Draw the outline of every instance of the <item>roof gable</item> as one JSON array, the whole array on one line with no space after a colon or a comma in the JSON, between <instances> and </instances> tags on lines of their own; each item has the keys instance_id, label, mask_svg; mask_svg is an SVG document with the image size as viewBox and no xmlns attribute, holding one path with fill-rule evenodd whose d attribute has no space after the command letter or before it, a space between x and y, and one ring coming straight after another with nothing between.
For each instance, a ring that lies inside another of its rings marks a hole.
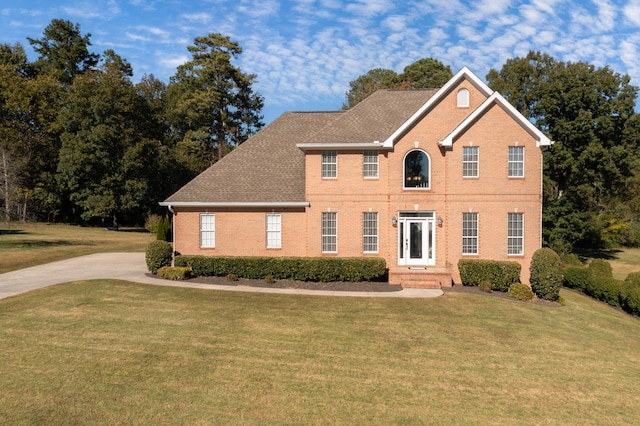
<instances>
[{"instance_id":1,"label":"roof gable","mask_svg":"<svg viewBox=\"0 0 640 426\"><path fill-rule=\"evenodd\" d=\"M464 80L468 81L478 90L483 94L488 97L494 92L465 66L460 71L441 88L430 98L390 135L383 143L384 148L392 149L397 139L412 127L429 111L436 105L457 86Z\"/></svg>"},{"instance_id":2,"label":"roof gable","mask_svg":"<svg viewBox=\"0 0 640 426\"><path fill-rule=\"evenodd\" d=\"M498 92L494 92L491 96L487 98L484 102L463 120L452 132L439 142L439 145L450 150L455 139L466 130L490 108L494 104L499 106L511 117L527 131L536 141L536 147L551 146L553 142L519 112L504 98Z\"/></svg>"}]
</instances>

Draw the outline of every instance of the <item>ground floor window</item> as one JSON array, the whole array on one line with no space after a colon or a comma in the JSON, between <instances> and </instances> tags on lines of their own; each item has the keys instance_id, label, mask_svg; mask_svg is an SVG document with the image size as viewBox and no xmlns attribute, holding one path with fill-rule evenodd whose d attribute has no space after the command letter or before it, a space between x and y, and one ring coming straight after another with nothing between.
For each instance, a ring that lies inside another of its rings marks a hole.
<instances>
[{"instance_id":1,"label":"ground floor window","mask_svg":"<svg viewBox=\"0 0 640 426\"><path fill-rule=\"evenodd\" d=\"M200 214L200 246L204 248L215 248L215 214Z\"/></svg>"},{"instance_id":2,"label":"ground floor window","mask_svg":"<svg viewBox=\"0 0 640 426\"><path fill-rule=\"evenodd\" d=\"M508 237L507 246L509 255L524 255L524 213L508 213Z\"/></svg>"},{"instance_id":3,"label":"ground floor window","mask_svg":"<svg viewBox=\"0 0 640 426\"><path fill-rule=\"evenodd\" d=\"M362 233L363 237L363 253L378 253L378 212L364 212L362 221L363 231Z\"/></svg>"},{"instance_id":4,"label":"ground floor window","mask_svg":"<svg viewBox=\"0 0 640 426\"><path fill-rule=\"evenodd\" d=\"M281 214L267 214L266 219L266 234L267 248L281 248Z\"/></svg>"},{"instance_id":5,"label":"ground floor window","mask_svg":"<svg viewBox=\"0 0 640 426\"><path fill-rule=\"evenodd\" d=\"M337 212L322 212L322 252L333 253L337 252Z\"/></svg>"},{"instance_id":6,"label":"ground floor window","mask_svg":"<svg viewBox=\"0 0 640 426\"><path fill-rule=\"evenodd\" d=\"M463 213L462 218L462 253L468 255L478 255L478 213Z\"/></svg>"}]
</instances>

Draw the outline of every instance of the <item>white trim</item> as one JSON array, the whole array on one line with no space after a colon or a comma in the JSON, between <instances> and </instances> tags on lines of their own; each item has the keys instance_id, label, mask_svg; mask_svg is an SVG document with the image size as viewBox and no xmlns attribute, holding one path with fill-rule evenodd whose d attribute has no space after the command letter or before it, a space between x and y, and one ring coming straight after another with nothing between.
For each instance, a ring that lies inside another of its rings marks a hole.
<instances>
[{"instance_id":1,"label":"white trim","mask_svg":"<svg viewBox=\"0 0 640 426\"><path fill-rule=\"evenodd\" d=\"M393 145L397 138L408 130L412 126L429 110L434 106L457 85L464 79L466 79L483 94L486 96L492 95L493 91L465 66L460 71L441 88L417 111L389 137L383 143L383 147L393 149Z\"/></svg>"},{"instance_id":2,"label":"white trim","mask_svg":"<svg viewBox=\"0 0 640 426\"><path fill-rule=\"evenodd\" d=\"M449 135L439 142L439 145L448 149L452 149L453 141L478 119L480 115L484 114L494 102L500 106L533 137L536 139L536 147L549 146L554 143L520 113L496 91L491 96L486 99L480 106L465 118Z\"/></svg>"},{"instance_id":3,"label":"white trim","mask_svg":"<svg viewBox=\"0 0 640 426\"><path fill-rule=\"evenodd\" d=\"M199 244L200 248L216 248L216 219L214 213L200 213L199 218ZM203 230L203 218L207 217L211 219L212 229ZM211 233L211 238L206 241L211 241L208 245L204 245L203 232Z\"/></svg>"},{"instance_id":4,"label":"white trim","mask_svg":"<svg viewBox=\"0 0 640 426\"><path fill-rule=\"evenodd\" d=\"M370 143L302 143L296 144L298 148L304 151L309 150L334 150L338 151L351 150L378 150L384 147L382 145L379 141L375 141Z\"/></svg>"},{"instance_id":5,"label":"white trim","mask_svg":"<svg viewBox=\"0 0 640 426\"><path fill-rule=\"evenodd\" d=\"M171 208L176 207L197 207L201 208L206 207L267 207L269 208L280 207L284 208L289 207L309 207L311 203L304 201L302 202L159 202L159 205Z\"/></svg>"}]
</instances>

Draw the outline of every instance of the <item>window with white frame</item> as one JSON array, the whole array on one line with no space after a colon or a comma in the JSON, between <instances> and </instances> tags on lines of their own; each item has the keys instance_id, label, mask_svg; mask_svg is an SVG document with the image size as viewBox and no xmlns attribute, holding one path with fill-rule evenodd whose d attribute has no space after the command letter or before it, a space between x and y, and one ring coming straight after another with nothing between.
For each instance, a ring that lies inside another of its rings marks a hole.
<instances>
[{"instance_id":1,"label":"window with white frame","mask_svg":"<svg viewBox=\"0 0 640 426\"><path fill-rule=\"evenodd\" d=\"M362 233L363 237L363 253L378 253L378 212L363 212L362 223L363 229Z\"/></svg>"},{"instance_id":2,"label":"window with white frame","mask_svg":"<svg viewBox=\"0 0 640 426\"><path fill-rule=\"evenodd\" d=\"M215 214L200 214L200 246L204 248L215 248Z\"/></svg>"},{"instance_id":3,"label":"window with white frame","mask_svg":"<svg viewBox=\"0 0 640 426\"><path fill-rule=\"evenodd\" d=\"M508 149L508 177L524 177L524 146L509 146Z\"/></svg>"},{"instance_id":4,"label":"window with white frame","mask_svg":"<svg viewBox=\"0 0 640 426\"><path fill-rule=\"evenodd\" d=\"M478 213L463 213L462 220L462 254L471 255L478 255Z\"/></svg>"},{"instance_id":5,"label":"window with white frame","mask_svg":"<svg viewBox=\"0 0 640 426\"><path fill-rule=\"evenodd\" d=\"M331 253L337 253L337 212L322 212L322 252Z\"/></svg>"},{"instance_id":6,"label":"window with white frame","mask_svg":"<svg viewBox=\"0 0 640 426\"><path fill-rule=\"evenodd\" d=\"M326 150L322 152L322 178L337 178L337 152L334 150Z\"/></svg>"},{"instance_id":7,"label":"window with white frame","mask_svg":"<svg viewBox=\"0 0 640 426\"><path fill-rule=\"evenodd\" d=\"M413 150L406 154L404 161L404 182L403 187L406 189L430 189L430 163L428 155L423 150Z\"/></svg>"},{"instance_id":8,"label":"window with white frame","mask_svg":"<svg viewBox=\"0 0 640 426\"><path fill-rule=\"evenodd\" d=\"M479 147L475 146L464 146L462 155L463 177L474 177L474 178L479 176Z\"/></svg>"},{"instance_id":9,"label":"window with white frame","mask_svg":"<svg viewBox=\"0 0 640 426\"><path fill-rule=\"evenodd\" d=\"M508 255L524 255L524 213L508 213L508 234L507 249Z\"/></svg>"},{"instance_id":10,"label":"window with white frame","mask_svg":"<svg viewBox=\"0 0 640 426\"><path fill-rule=\"evenodd\" d=\"M282 243L281 238L281 214L266 214L266 242L267 248L281 248Z\"/></svg>"},{"instance_id":11,"label":"window with white frame","mask_svg":"<svg viewBox=\"0 0 640 426\"><path fill-rule=\"evenodd\" d=\"M464 89L460 89L457 93L457 106L460 108L465 108L469 107L469 92L468 90L463 88Z\"/></svg>"},{"instance_id":12,"label":"window with white frame","mask_svg":"<svg viewBox=\"0 0 640 426\"><path fill-rule=\"evenodd\" d=\"M378 151L372 150L365 150L363 157L363 178L378 178Z\"/></svg>"}]
</instances>

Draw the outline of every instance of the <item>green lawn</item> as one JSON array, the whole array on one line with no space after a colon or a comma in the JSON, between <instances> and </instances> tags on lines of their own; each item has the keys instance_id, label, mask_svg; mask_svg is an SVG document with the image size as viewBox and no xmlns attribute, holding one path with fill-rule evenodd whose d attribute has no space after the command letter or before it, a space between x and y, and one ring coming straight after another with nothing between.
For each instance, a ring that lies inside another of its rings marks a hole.
<instances>
[{"instance_id":1,"label":"green lawn","mask_svg":"<svg viewBox=\"0 0 640 426\"><path fill-rule=\"evenodd\" d=\"M148 232L120 231L111 231L100 228L84 227L56 224L31 223L27 224L15 223L8 224L0 222L0 273L6 272L49 262L100 252L143 252L149 242L153 241L156 237Z\"/></svg>"},{"instance_id":2,"label":"green lawn","mask_svg":"<svg viewBox=\"0 0 640 426\"><path fill-rule=\"evenodd\" d=\"M594 258L601 258L606 260L612 265L614 278L624 280L630 272L640 272L640 248L627 248L623 249L597 250L582 250L578 252L582 260L589 261Z\"/></svg>"},{"instance_id":3,"label":"green lawn","mask_svg":"<svg viewBox=\"0 0 640 426\"><path fill-rule=\"evenodd\" d=\"M60 285L0 301L0 424L398 424L553 424L610 425L637 424L640 414L640 320L578 294L563 290L566 306L553 308L479 295L452 292L436 299L365 299L233 293L160 287L105 280Z\"/></svg>"}]
</instances>

